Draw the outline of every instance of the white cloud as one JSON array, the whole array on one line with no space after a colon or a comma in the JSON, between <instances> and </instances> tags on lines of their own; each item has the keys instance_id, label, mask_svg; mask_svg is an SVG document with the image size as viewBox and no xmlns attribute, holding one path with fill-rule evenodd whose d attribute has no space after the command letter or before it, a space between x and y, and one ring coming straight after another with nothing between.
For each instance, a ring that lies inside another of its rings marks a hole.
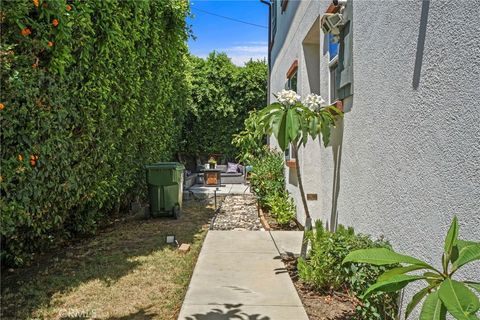
<instances>
[{"instance_id":1,"label":"white cloud","mask_svg":"<svg viewBox=\"0 0 480 320\"><path fill-rule=\"evenodd\" d=\"M267 59L266 55L239 55L235 54L237 55L229 55L229 56L234 64L238 66L242 66L247 62L251 60L251 59L255 61L256 60L265 60Z\"/></svg>"},{"instance_id":2,"label":"white cloud","mask_svg":"<svg viewBox=\"0 0 480 320\"><path fill-rule=\"evenodd\" d=\"M267 47L265 46L233 46L235 47L228 48L224 50L224 51L228 53L231 52L242 52L251 53L262 54L267 52Z\"/></svg>"},{"instance_id":3,"label":"white cloud","mask_svg":"<svg viewBox=\"0 0 480 320\"><path fill-rule=\"evenodd\" d=\"M251 59L256 60L266 60L267 58L268 46L263 42L249 43L242 45L235 46L218 51L223 51L227 53L227 55L231 58L233 63L237 65L242 66Z\"/></svg>"},{"instance_id":4,"label":"white cloud","mask_svg":"<svg viewBox=\"0 0 480 320\"><path fill-rule=\"evenodd\" d=\"M240 45L260 45L267 46L267 41L249 41L251 42L241 43L237 43Z\"/></svg>"}]
</instances>

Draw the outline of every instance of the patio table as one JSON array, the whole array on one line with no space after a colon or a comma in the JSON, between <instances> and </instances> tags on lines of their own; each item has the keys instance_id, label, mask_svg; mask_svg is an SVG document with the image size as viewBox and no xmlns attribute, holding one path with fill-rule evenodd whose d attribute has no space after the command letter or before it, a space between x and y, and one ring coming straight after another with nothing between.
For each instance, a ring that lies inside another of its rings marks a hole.
<instances>
[{"instance_id":1,"label":"patio table","mask_svg":"<svg viewBox=\"0 0 480 320\"><path fill-rule=\"evenodd\" d=\"M219 169L205 169L203 170L204 178L204 185L207 186L221 186L221 170Z\"/></svg>"}]
</instances>

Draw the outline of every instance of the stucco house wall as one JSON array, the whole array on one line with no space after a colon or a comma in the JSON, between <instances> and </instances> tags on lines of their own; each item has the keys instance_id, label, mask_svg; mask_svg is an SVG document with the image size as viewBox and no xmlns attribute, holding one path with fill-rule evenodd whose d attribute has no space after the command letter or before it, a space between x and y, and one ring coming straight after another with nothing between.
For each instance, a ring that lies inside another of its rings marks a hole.
<instances>
[{"instance_id":1,"label":"stucco house wall","mask_svg":"<svg viewBox=\"0 0 480 320\"><path fill-rule=\"evenodd\" d=\"M376 1L358 0L351 4L353 8L353 97L347 104L345 117L336 128L329 148L323 148L318 140L309 142L300 152L301 171L306 192L318 194L318 200L308 202L314 219L320 219L330 226L338 223L355 227L357 232L370 234L376 237L383 235L390 240L396 250L419 257L432 264L439 265L445 235L454 214L460 221L460 237L480 241L480 21L470 17L480 17L480 2L474 0L461 6L459 1L440 0L424 1L402 0ZM290 1L284 15L278 14L277 29L272 50L271 93L277 92L285 87L286 73L294 60L299 60L298 90L303 96L312 91L308 65L310 60L304 42L319 16L323 14L331 1ZM324 44L324 36L321 32L318 36L319 54L319 94L329 97L328 54ZM288 188L296 200L299 222L304 221L302 206L294 172L286 168ZM469 264L463 275L480 281L480 264ZM413 292L409 288L405 293L405 306Z\"/></svg>"}]
</instances>

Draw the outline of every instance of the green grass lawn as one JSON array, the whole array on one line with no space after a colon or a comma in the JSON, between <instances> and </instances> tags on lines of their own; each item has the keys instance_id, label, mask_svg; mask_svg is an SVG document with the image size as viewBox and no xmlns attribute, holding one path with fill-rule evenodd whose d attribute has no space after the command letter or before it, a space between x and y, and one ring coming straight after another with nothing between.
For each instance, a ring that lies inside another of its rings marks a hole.
<instances>
[{"instance_id":1,"label":"green grass lawn","mask_svg":"<svg viewBox=\"0 0 480 320\"><path fill-rule=\"evenodd\" d=\"M38 257L32 266L11 272L7 271L2 272L2 292L1 319L177 319L178 314L199 252L208 227L209 220L213 215L213 208L195 204L185 205L183 215L179 220L165 219L153 219L147 220L129 219L117 223L88 240L80 240L71 246L55 252ZM166 234L175 234L180 243L191 243L193 248L185 255L164 242Z\"/></svg>"}]
</instances>

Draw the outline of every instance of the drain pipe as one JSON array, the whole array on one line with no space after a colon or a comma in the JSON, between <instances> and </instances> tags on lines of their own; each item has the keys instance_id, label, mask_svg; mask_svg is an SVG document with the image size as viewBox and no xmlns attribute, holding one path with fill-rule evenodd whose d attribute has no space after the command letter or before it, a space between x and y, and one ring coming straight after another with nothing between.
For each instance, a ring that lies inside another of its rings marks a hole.
<instances>
[{"instance_id":1,"label":"drain pipe","mask_svg":"<svg viewBox=\"0 0 480 320\"><path fill-rule=\"evenodd\" d=\"M268 43L267 47L268 53L268 65L267 86L267 106L270 102L270 90L271 64L271 36L272 38L271 31L271 22L272 16L271 18L272 12L272 7L271 9L272 4L271 0L260 0L260 2L268 6L269 10L268 27Z\"/></svg>"}]
</instances>

